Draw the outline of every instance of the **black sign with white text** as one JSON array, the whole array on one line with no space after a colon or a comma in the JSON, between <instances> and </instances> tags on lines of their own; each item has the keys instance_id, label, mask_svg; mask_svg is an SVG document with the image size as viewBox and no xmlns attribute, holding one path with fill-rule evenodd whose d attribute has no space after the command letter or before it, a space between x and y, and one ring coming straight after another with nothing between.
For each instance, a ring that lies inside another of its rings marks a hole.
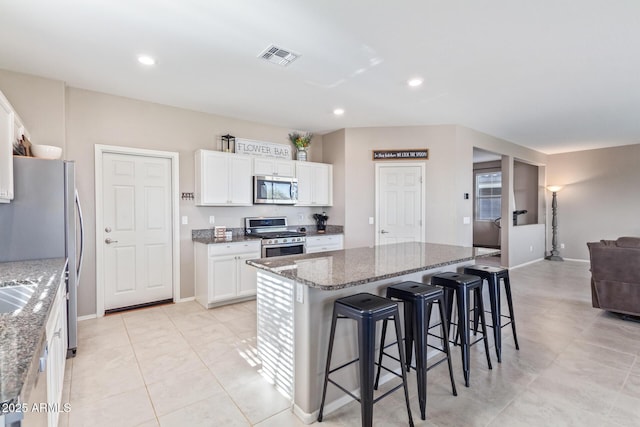
<instances>
[{"instance_id":1,"label":"black sign with white text","mask_svg":"<svg viewBox=\"0 0 640 427\"><path fill-rule=\"evenodd\" d=\"M373 150L373 160L428 160L428 149L401 149L399 150Z\"/></svg>"}]
</instances>

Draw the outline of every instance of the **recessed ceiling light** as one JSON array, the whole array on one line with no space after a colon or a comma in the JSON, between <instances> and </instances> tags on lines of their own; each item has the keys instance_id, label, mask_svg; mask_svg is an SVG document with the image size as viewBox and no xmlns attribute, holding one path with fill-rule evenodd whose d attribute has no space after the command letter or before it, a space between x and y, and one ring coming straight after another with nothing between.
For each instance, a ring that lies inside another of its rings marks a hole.
<instances>
[{"instance_id":1,"label":"recessed ceiling light","mask_svg":"<svg viewBox=\"0 0 640 427\"><path fill-rule=\"evenodd\" d=\"M156 62L155 59L147 55L141 55L137 57L138 61L138 62L144 65L150 66L155 65Z\"/></svg>"},{"instance_id":2,"label":"recessed ceiling light","mask_svg":"<svg viewBox=\"0 0 640 427\"><path fill-rule=\"evenodd\" d=\"M337 108L333 110L333 114L339 116L344 115L345 111L345 110L341 108Z\"/></svg>"},{"instance_id":3,"label":"recessed ceiling light","mask_svg":"<svg viewBox=\"0 0 640 427\"><path fill-rule=\"evenodd\" d=\"M419 78L413 78L409 80L408 80L407 84L411 87L417 87L422 85L423 83L423 79Z\"/></svg>"}]
</instances>

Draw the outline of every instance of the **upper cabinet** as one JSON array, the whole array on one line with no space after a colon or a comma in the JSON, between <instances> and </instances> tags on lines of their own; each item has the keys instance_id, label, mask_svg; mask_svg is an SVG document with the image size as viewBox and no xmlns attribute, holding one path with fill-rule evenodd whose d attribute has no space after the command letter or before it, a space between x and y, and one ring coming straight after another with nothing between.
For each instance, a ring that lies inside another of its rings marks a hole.
<instances>
[{"instance_id":1,"label":"upper cabinet","mask_svg":"<svg viewBox=\"0 0 640 427\"><path fill-rule=\"evenodd\" d=\"M203 150L197 150L195 157L195 197L196 205L205 206L252 206L252 161L251 157L215 151Z\"/></svg>"},{"instance_id":2,"label":"upper cabinet","mask_svg":"<svg viewBox=\"0 0 640 427\"><path fill-rule=\"evenodd\" d=\"M262 157L253 157L253 174L261 176L269 176L292 177L296 177L296 163L291 160L284 160Z\"/></svg>"},{"instance_id":3,"label":"upper cabinet","mask_svg":"<svg viewBox=\"0 0 640 427\"><path fill-rule=\"evenodd\" d=\"M296 174L298 181L298 201L297 206L332 206L333 202L332 193L332 184L333 180L332 171L332 165L323 163L303 162L296 162Z\"/></svg>"},{"instance_id":4,"label":"upper cabinet","mask_svg":"<svg viewBox=\"0 0 640 427\"><path fill-rule=\"evenodd\" d=\"M9 203L13 198L13 143L22 137L26 133L21 121L11 105L4 95L0 91L0 203Z\"/></svg>"}]
</instances>

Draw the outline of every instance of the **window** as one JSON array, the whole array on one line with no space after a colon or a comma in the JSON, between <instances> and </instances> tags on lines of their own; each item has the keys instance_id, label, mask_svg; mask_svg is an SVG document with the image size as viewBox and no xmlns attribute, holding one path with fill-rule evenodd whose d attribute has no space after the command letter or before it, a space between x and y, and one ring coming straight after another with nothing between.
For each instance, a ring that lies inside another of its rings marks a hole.
<instances>
[{"instance_id":1,"label":"window","mask_svg":"<svg viewBox=\"0 0 640 427\"><path fill-rule=\"evenodd\" d=\"M492 221L501 216L501 172L498 171L494 172L476 173L476 213L476 221Z\"/></svg>"}]
</instances>

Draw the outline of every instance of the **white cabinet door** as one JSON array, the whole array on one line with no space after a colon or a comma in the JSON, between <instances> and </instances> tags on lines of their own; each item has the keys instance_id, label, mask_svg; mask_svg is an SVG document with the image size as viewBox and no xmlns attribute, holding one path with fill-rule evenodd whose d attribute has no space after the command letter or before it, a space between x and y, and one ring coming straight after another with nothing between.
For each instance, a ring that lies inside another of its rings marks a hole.
<instances>
[{"instance_id":1,"label":"white cabinet door","mask_svg":"<svg viewBox=\"0 0 640 427\"><path fill-rule=\"evenodd\" d=\"M14 118L15 114L8 100L0 93L0 203L6 203L13 199L13 158L14 126Z\"/></svg>"},{"instance_id":2,"label":"white cabinet door","mask_svg":"<svg viewBox=\"0 0 640 427\"><path fill-rule=\"evenodd\" d=\"M314 204L324 206L332 206L332 166L324 164L317 164L314 169Z\"/></svg>"},{"instance_id":3,"label":"white cabinet door","mask_svg":"<svg viewBox=\"0 0 640 427\"><path fill-rule=\"evenodd\" d=\"M200 150L199 168L200 176L196 176L196 183L200 184L199 192L196 187L196 192L199 196L198 204L205 205L226 204L229 200L229 164L226 157L217 155L210 151ZM196 161L198 164L198 156L196 156Z\"/></svg>"},{"instance_id":4,"label":"white cabinet door","mask_svg":"<svg viewBox=\"0 0 640 427\"><path fill-rule=\"evenodd\" d=\"M238 269L238 285L237 292L239 297L255 295L257 287L257 272L255 268L246 264L247 260L261 257L259 253L248 253L248 254L237 255Z\"/></svg>"},{"instance_id":5,"label":"white cabinet door","mask_svg":"<svg viewBox=\"0 0 640 427\"><path fill-rule=\"evenodd\" d=\"M46 327L46 337L48 345L48 350L46 366L47 390L47 402L50 408L58 408L62 411L62 392L64 381L64 375L66 359L67 336L66 325L66 288L65 284L61 284L54 301ZM58 424L59 412L51 410L47 412L48 418L48 427L56 427Z\"/></svg>"},{"instance_id":6,"label":"white cabinet door","mask_svg":"<svg viewBox=\"0 0 640 427\"><path fill-rule=\"evenodd\" d=\"M320 163L304 162L297 162L296 168L296 172L298 180L298 206L332 206L332 165Z\"/></svg>"},{"instance_id":7,"label":"white cabinet door","mask_svg":"<svg viewBox=\"0 0 640 427\"><path fill-rule=\"evenodd\" d=\"M235 255L209 257L209 301L214 302L222 300L229 299L236 297L237 279L237 261Z\"/></svg>"},{"instance_id":8,"label":"white cabinet door","mask_svg":"<svg viewBox=\"0 0 640 427\"><path fill-rule=\"evenodd\" d=\"M299 163L296 168L296 172L298 181L298 199L297 206L311 206L313 203L313 167L309 164Z\"/></svg>"},{"instance_id":9,"label":"white cabinet door","mask_svg":"<svg viewBox=\"0 0 640 427\"><path fill-rule=\"evenodd\" d=\"M238 155L229 156L229 179L229 204L243 206L252 205L252 165L251 158Z\"/></svg>"},{"instance_id":10,"label":"white cabinet door","mask_svg":"<svg viewBox=\"0 0 640 427\"><path fill-rule=\"evenodd\" d=\"M295 162L291 161L281 160L276 160L274 163L274 174L278 176L289 177L295 177L296 173Z\"/></svg>"},{"instance_id":11,"label":"white cabinet door","mask_svg":"<svg viewBox=\"0 0 640 427\"><path fill-rule=\"evenodd\" d=\"M252 206L252 162L250 157L227 153L205 150L197 150L195 157L195 187L196 205L203 206Z\"/></svg>"},{"instance_id":12,"label":"white cabinet door","mask_svg":"<svg viewBox=\"0 0 640 427\"><path fill-rule=\"evenodd\" d=\"M253 175L268 176L295 177L296 173L295 162L286 160L279 160L267 158L254 157L253 162Z\"/></svg>"}]
</instances>

